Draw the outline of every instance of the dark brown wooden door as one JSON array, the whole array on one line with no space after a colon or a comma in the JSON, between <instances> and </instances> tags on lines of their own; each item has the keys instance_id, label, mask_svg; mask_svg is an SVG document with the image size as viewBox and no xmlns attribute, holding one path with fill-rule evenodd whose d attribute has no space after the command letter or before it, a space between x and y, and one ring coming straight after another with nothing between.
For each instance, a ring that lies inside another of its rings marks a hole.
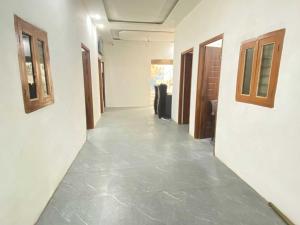
<instances>
[{"instance_id":1,"label":"dark brown wooden door","mask_svg":"<svg viewBox=\"0 0 300 225\"><path fill-rule=\"evenodd\" d=\"M87 129L93 129L94 127L93 105L92 90L91 70L90 61L90 53L88 49L84 47L84 49L82 46L82 56L83 68L84 84L85 98L86 118Z\"/></svg>"},{"instance_id":2,"label":"dark brown wooden door","mask_svg":"<svg viewBox=\"0 0 300 225\"><path fill-rule=\"evenodd\" d=\"M183 114L182 123L185 124L189 124L190 110L190 104L191 88L191 84L192 68L192 64L193 54L191 53L186 53L184 57L184 74L183 83L184 81L183 88Z\"/></svg>"},{"instance_id":3,"label":"dark brown wooden door","mask_svg":"<svg viewBox=\"0 0 300 225\"><path fill-rule=\"evenodd\" d=\"M205 52L204 74L203 85L203 91L204 95L202 97L202 110L201 114L202 116L201 138L207 138L212 137L213 131L213 119L211 115L212 111L211 107L210 100L217 100L218 98L219 82L220 78L221 58L221 53L222 49L214 47L206 47Z\"/></svg>"},{"instance_id":4,"label":"dark brown wooden door","mask_svg":"<svg viewBox=\"0 0 300 225\"><path fill-rule=\"evenodd\" d=\"M100 59L98 59L98 63L99 77L99 87L100 91L99 89L100 93L100 110L102 114L104 111L104 102L103 87L103 79L102 72L103 68L102 67L102 63Z\"/></svg>"},{"instance_id":5,"label":"dark brown wooden door","mask_svg":"<svg viewBox=\"0 0 300 225\"><path fill-rule=\"evenodd\" d=\"M105 74L104 70L105 72L104 68L105 69L103 60L101 63L102 67L101 65L102 71L102 84L103 90L102 88L103 96L103 102L105 108L106 106L106 102L105 87Z\"/></svg>"},{"instance_id":6,"label":"dark brown wooden door","mask_svg":"<svg viewBox=\"0 0 300 225\"><path fill-rule=\"evenodd\" d=\"M181 61L180 76L179 93L179 97L178 118L178 123L181 124L189 124L190 110L190 106L191 86L192 66L193 60L193 49L189 49L181 54Z\"/></svg>"}]
</instances>

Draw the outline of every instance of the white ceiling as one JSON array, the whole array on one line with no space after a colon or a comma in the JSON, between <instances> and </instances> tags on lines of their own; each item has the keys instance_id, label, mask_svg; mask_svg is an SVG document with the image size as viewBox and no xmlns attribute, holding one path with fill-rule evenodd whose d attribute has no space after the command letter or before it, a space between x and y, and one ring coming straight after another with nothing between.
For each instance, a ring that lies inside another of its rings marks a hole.
<instances>
[{"instance_id":1,"label":"white ceiling","mask_svg":"<svg viewBox=\"0 0 300 225\"><path fill-rule=\"evenodd\" d=\"M137 41L150 41L154 42L157 41L170 42L174 41L174 33L172 32L154 32L136 31L120 31L119 34L119 38L120 40Z\"/></svg>"},{"instance_id":2,"label":"white ceiling","mask_svg":"<svg viewBox=\"0 0 300 225\"><path fill-rule=\"evenodd\" d=\"M112 42L115 40L126 40L149 41L173 41L175 28L176 26L201 0L83 0L91 17L95 15L100 15L101 19L93 19L93 21L96 25L101 23L102 27L98 33L105 42Z\"/></svg>"},{"instance_id":3,"label":"white ceiling","mask_svg":"<svg viewBox=\"0 0 300 225\"><path fill-rule=\"evenodd\" d=\"M127 1L121 0L103 0L103 1L107 15L109 21L114 22L122 21L123 22L147 23L151 23L162 24L176 5L179 0L125 0Z\"/></svg>"}]
</instances>

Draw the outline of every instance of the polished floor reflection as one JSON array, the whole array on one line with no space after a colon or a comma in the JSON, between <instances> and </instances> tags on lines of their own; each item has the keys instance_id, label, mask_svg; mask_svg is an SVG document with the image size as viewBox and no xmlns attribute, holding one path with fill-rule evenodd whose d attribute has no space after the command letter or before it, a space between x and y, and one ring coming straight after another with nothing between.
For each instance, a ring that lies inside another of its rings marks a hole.
<instances>
[{"instance_id":1,"label":"polished floor reflection","mask_svg":"<svg viewBox=\"0 0 300 225\"><path fill-rule=\"evenodd\" d=\"M121 109L109 110L103 116L96 129L89 132L88 139L39 220L37 225L277 225L283 224L280 220L267 205L266 201L262 198L223 164L212 156L212 148L209 142L196 140L189 136L185 128L177 125L173 122L165 120L159 120L153 116L151 108L138 108L134 109Z\"/></svg>"}]
</instances>

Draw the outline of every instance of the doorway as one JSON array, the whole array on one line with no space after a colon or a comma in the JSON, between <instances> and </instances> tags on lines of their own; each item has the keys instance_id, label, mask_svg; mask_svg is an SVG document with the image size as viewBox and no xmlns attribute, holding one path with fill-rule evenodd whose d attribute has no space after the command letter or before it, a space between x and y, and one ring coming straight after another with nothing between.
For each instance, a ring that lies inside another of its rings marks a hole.
<instances>
[{"instance_id":1,"label":"doorway","mask_svg":"<svg viewBox=\"0 0 300 225\"><path fill-rule=\"evenodd\" d=\"M90 59L90 52L88 48L83 44L81 44L82 57L83 69L84 84L85 98L86 118L86 123L87 129L93 129L94 127L93 105L92 90L91 70Z\"/></svg>"},{"instance_id":2,"label":"doorway","mask_svg":"<svg viewBox=\"0 0 300 225\"><path fill-rule=\"evenodd\" d=\"M99 80L100 102L100 112L103 113L104 113L105 104L104 103L104 88L103 71L103 66L102 61L99 57L98 60L98 64L99 76Z\"/></svg>"},{"instance_id":3,"label":"doorway","mask_svg":"<svg viewBox=\"0 0 300 225\"><path fill-rule=\"evenodd\" d=\"M191 86L192 71L193 57L193 49L189 49L181 54L181 62L180 77L179 98L178 120L179 125L180 124L189 124L190 110L190 106Z\"/></svg>"},{"instance_id":4,"label":"doorway","mask_svg":"<svg viewBox=\"0 0 300 225\"><path fill-rule=\"evenodd\" d=\"M102 77L102 86L103 84L102 88L103 86L102 92L103 90L103 97L104 109L106 106L106 99L105 84L105 70L104 61L101 61L102 75L101 73Z\"/></svg>"},{"instance_id":5,"label":"doorway","mask_svg":"<svg viewBox=\"0 0 300 225\"><path fill-rule=\"evenodd\" d=\"M219 88L221 63L223 40L223 34L211 39L201 44L200 43L199 56L199 68L197 82L196 104L195 121L195 126L194 137L202 139L205 138L215 138L215 131L216 125L217 111Z\"/></svg>"},{"instance_id":6,"label":"doorway","mask_svg":"<svg viewBox=\"0 0 300 225\"><path fill-rule=\"evenodd\" d=\"M167 85L167 95L172 95L173 89L173 60L171 59L153 59L152 61L151 59L150 84L150 104L148 105L158 105L154 103L156 98L157 101L157 95L155 89L155 88L161 84L163 84Z\"/></svg>"}]
</instances>

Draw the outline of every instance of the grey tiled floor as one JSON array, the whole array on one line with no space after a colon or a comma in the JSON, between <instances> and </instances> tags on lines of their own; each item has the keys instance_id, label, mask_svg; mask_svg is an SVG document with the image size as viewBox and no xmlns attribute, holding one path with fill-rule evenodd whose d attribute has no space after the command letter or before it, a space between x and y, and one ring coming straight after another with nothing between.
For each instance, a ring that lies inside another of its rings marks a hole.
<instances>
[{"instance_id":1,"label":"grey tiled floor","mask_svg":"<svg viewBox=\"0 0 300 225\"><path fill-rule=\"evenodd\" d=\"M218 160L212 156L212 148L208 140L198 141L189 136L185 127L181 127L170 121L159 120L152 115L152 110L147 108L110 110L104 114L96 129L89 132L88 139L39 220L37 225L277 225L283 224L260 196Z\"/></svg>"}]
</instances>

